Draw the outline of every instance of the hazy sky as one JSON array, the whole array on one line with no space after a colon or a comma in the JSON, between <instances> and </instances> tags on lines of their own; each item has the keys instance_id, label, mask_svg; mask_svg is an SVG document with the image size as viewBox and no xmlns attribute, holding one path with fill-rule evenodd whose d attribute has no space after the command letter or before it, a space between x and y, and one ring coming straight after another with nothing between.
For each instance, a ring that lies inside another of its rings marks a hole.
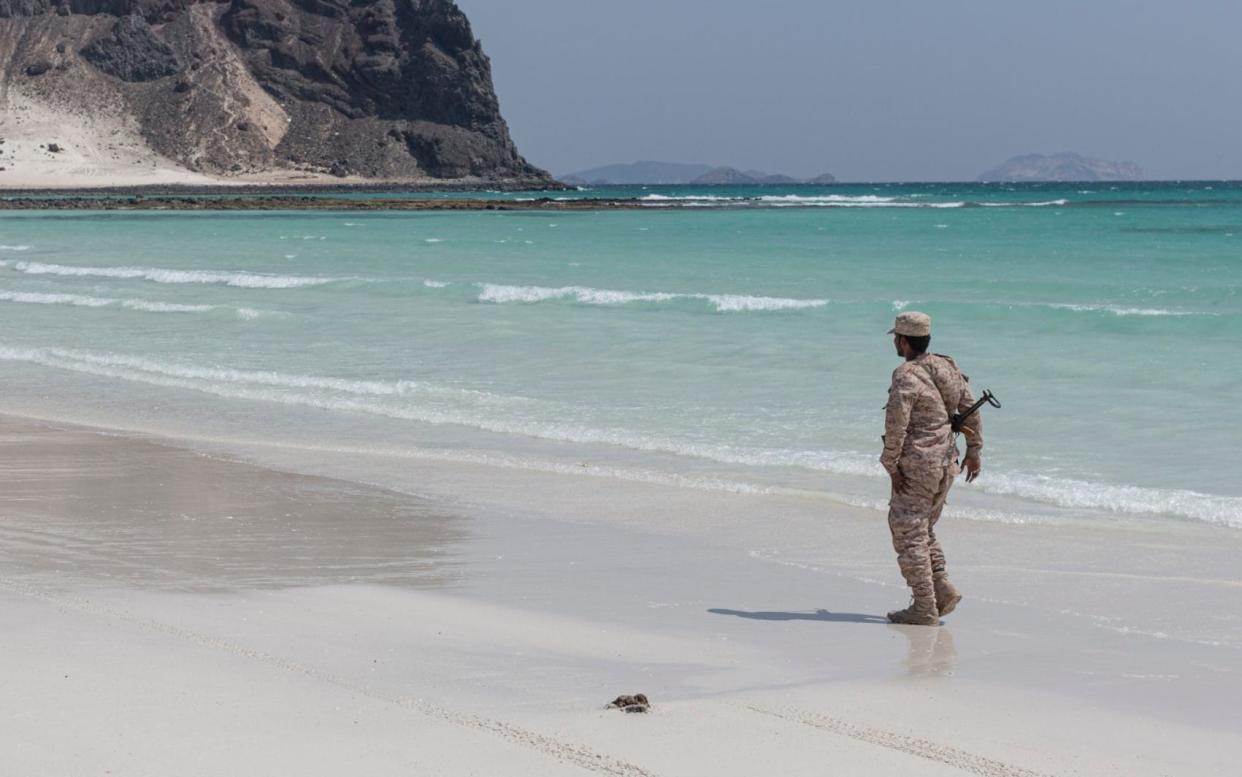
<instances>
[{"instance_id":1,"label":"hazy sky","mask_svg":"<svg viewBox=\"0 0 1242 777\"><path fill-rule=\"evenodd\" d=\"M458 0L490 55L501 105L520 149L529 160L560 174L603 164L646 159L727 164L803 176L829 171L846 180L968 180L1014 154L1069 150L1110 159L1135 161L1157 178L1242 178L1242 3L1237 0L1042 0L1035 2L983 0Z\"/></svg>"}]
</instances>

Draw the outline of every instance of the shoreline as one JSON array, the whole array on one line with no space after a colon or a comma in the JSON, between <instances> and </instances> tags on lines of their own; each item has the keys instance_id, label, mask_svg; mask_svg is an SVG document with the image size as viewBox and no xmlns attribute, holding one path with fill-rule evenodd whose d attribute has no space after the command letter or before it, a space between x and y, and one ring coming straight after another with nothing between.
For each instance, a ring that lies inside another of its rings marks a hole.
<instances>
[{"instance_id":1,"label":"shoreline","mask_svg":"<svg viewBox=\"0 0 1242 777\"><path fill-rule=\"evenodd\" d=\"M470 180L431 179L422 181L354 181L280 182L162 183L122 185L56 186L50 187L0 186L0 199L47 197L57 198L139 196L192 196L215 195L250 196L271 195L301 195L347 193L419 193L496 191L501 192L574 191L576 187L552 179Z\"/></svg>"},{"instance_id":2,"label":"shoreline","mask_svg":"<svg viewBox=\"0 0 1242 777\"><path fill-rule=\"evenodd\" d=\"M653 209L637 199L587 199L557 200L545 197L531 200L457 199L354 199L301 196L252 195L248 196L197 198L190 197L103 196L96 198L71 197L54 199L0 198L0 211L71 210L140 211L263 211L287 210L310 211L529 211L533 210L574 211Z\"/></svg>"},{"instance_id":3,"label":"shoreline","mask_svg":"<svg viewBox=\"0 0 1242 777\"><path fill-rule=\"evenodd\" d=\"M944 531L968 601L939 628L884 624L882 612L904 595L875 513L819 505L802 517L797 499L722 494L477 465L363 459L356 471L377 484L398 467L412 486L393 490L333 475L331 463L227 451L182 440L3 415L0 428L0 624L15 636L0 676L22 715L0 737L17 768L63 774L107 768L129 774L164 774L188 748L229 740L184 773L214 775L273 762L309 775L339 773L345 763L370 774L408 774L412 763L441 773L600 774L627 777L756 773L777 763L786 775L820 774L825 760L850 773L1002 777L1106 773L1122 762L1130 775L1222 773L1242 749L1229 702L1241 686L1234 647L1217 647L1105 628L1059 613L1088 579L1108 597L1146 598L1161 590L1193 612L1194 587L1153 577L1150 589L1105 554L1115 539L1096 532L955 524ZM638 717L601 709L616 694L648 693L654 712ZM1064 574L1029 569L1049 546L1076 550ZM1019 583L1016 597L983 572L991 568ZM70 751L53 745L66 727L82 733Z\"/></svg>"}]
</instances>

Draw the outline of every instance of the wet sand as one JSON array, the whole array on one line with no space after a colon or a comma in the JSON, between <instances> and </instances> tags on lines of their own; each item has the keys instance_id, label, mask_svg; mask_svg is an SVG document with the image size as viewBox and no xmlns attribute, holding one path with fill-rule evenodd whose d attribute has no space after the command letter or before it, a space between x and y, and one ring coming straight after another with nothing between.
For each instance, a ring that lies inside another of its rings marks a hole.
<instances>
[{"instance_id":1,"label":"wet sand","mask_svg":"<svg viewBox=\"0 0 1242 777\"><path fill-rule=\"evenodd\" d=\"M292 475L218 459L184 449L78 429L61 429L7 418L0 422L0 497L4 518L0 526L0 565L11 574L32 575L64 583L73 580L167 590L224 590L324 585L364 580L371 583L434 587L450 583L454 575L450 549L463 538L462 523L411 496L330 479Z\"/></svg>"},{"instance_id":2,"label":"wet sand","mask_svg":"<svg viewBox=\"0 0 1242 777\"><path fill-rule=\"evenodd\" d=\"M16 774L226 775L259 774L752 775L1219 775L1235 767L1242 746L1234 700L1241 686L1237 646L1133 633L1059 611L1102 578L1107 596L1160 596L1162 576L1142 573L1142 532L1123 533L1129 556L1112 558L1085 532L958 525L948 534L968 600L941 628L890 626L881 614L903 594L872 511L817 508L817 531L831 542L802 556L770 550L799 535L798 499L749 497L472 464L353 457L358 473L396 467L429 484L425 497L201 454L184 443L0 416L0 626L8 636L0 672L7 716L0 733L6 768ZM1196 619L1238 617L1183 592L1233 590L1239 585L1207 547L1183 542L1178 553L1186 577L1162 594ZM651 696L653 712L634 716L602 708L619 693ZM1022 584L1020 596L992 581L993 569ZM454 502L436 494L449 486L467 498ZM1229 545L1231 534L1189 534ZM1048 552L1058 546L1076 551L1058 562ZM1059 570L1091 556L1092 569Z\"/></svg>"}]
</instances>

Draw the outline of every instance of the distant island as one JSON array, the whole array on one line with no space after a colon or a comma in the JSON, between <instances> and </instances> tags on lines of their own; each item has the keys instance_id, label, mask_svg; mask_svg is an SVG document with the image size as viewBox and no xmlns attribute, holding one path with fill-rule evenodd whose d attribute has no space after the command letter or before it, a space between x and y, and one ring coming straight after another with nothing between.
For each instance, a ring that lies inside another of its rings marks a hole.
<instances>
[{"instance_id":1,"label":"distant island","mask_svg":"<svg viewBox=\"0 0 1242 777\"><path fill-rule=\"evenodd\" d=\"M836 183L836 177L827 173L808 179L800 179L786 175L774 174L758 170L740 170L734 167L670 162L640 161L634 163L614 164L571 173L558 177L561 182L574 185L756 185L806 184L821 185Z\"/></svg>"},{"instance_id":2,"label":"distant island","mask_svg":"<svg viewBox=\"0 0 1242 777\"><path fill-rule=\"evenodd\" d=\"M1116 162L1087 157L1072 152L1066 152L1051 155L1031 154L1012 157L996 167L980 175L977 180L981 182L1096 181L1129 181L1144 180L1146 176L1142 168L1130 161Z\"/></svg>"}]
</instances>

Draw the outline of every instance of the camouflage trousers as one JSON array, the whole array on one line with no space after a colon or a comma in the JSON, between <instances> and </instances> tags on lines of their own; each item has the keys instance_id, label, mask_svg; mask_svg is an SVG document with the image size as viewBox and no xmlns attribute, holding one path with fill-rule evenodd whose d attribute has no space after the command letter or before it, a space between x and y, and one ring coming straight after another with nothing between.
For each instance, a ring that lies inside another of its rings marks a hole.
<instances>
[{"instance_id":1,"label":"camouflage trousers","mask_svg":"<svg viewBox=\"0 0 1242 777\"><path fill-rule=\"evenodd\" d=\"M945 571L945 558L943 550L935 534L935 527L943 510L949 491L958 472L957 464L949 463L940 468L906 473L905 488L902 493L893 493L890 501L889 526L900 569L915 598L934 601L934 576Z\"/></svg>"}]
</instances>

